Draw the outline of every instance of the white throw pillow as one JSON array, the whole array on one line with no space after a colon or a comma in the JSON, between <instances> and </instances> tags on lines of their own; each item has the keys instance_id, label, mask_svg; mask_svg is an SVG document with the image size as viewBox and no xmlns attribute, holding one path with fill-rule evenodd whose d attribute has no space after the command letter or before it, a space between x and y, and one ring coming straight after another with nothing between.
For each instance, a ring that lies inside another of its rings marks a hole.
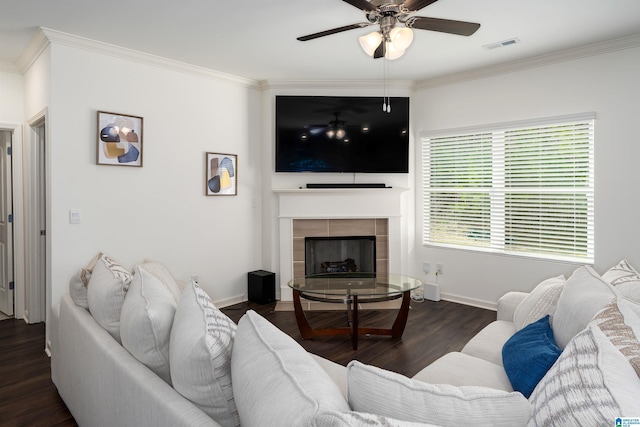
<instances>
[{"instance_id":1,"label":"white throw pillow","mask_svg":"<svg viewBox=\"0 0 640 427\"><path fill-rule=\"evenodd\" d=\"M631 266L627 260L622 260L620 263L610 269L602 275L602 278L611 284L624 296L640 304L640 274Z\"/></svg>"},{"instance_id":2,"label":"white throw pillow","mask_svg":"<svg viewBox=\"0 0 640 427\"><path fill-rule=\"evenodd\" d=\"M176 303L178 303L180 299L182 291L184 288L184 286L181 287L167 268L162 264L158 262L150 261L146 260L141 266L149 273L155 276L158 280L162 281L167 288L171 293Z\"/></svg>"},{"instance_id":3,"label":"white throw pillow","mask_svg":"<svg viewBox=\"0 0 640 427\"><path fill-rule=\"evenodd\" d=\"M432 424L416 423L397 420L373 414L352 411L344 412L331 411L319 414L313 421L311 426L316 427L439 427Z\"/></svg>"},{"instance_id":4,"label":"white throw pillow","mask_svg":"<svg viewBox=\"0 0 640 427\"><path fill-rule=\"evenodd\" d=\"M612 287L605 281L589 266L583 266L576 269L566 282L561 293L552 322L552 326L555 341L559 348L564 349L572 338L586 327L593 317L616 296Z\"/></svg>"},{"instance_id":5,"label":"white throw pillow","mask_svg":"<svg viewBox=\"0 0 640 427\"><path fill-rule=\"evenodd\" d=\"M102 255L94 267L87 289L87 295L89 310L94 319L120 343L120 316L123 303L129 286L132 279L132 274L114 260L107 256Z\"/></svg>"},{"instance_id":6,"label":"white throw pillow","mask_svg":"<svg viewBox=\"0 0 640 427\"><path fill-rule=\"evenodd\" d=\"M548 315L553 316L564 284L567 280L563 274L559 276L547 279L539 283L529 294L524 300L519 303L515 310L513 320L516 330L520 330L530 324L535 322Z\"/></svg>"},{"instance_id":7,"label":"white throw pillow","mask_svg":"<svg viewBox=\"0 0 640 427\"><path fill-rule=\"evenodd\" d=\"M88 265L80 270L70 279L69 286L69 292L71 297L75 304L88 310L89 308L87 296L87 289L92 272L98 260L102 255L102 253L98 253L88 264Z\"/></svg>"},{"instance_id":8,"label":"white throw pillow","mask_svg":"<svg viewBox=\"0 0 640 427\"><path fill-rule=\"evenodd\" d=\"M243 427L288 425L293 426L308 426L321 412L330 411L345 412L351 410L339 388L310 355L294 340L251 309L239 321L231 362L234 395Z\"/></svg>"},{"instance_id":9,"label":"white throw pillow","mask_svg":"<svg viewBox=\"0 0 640 427\"><path fill-rule=\"evenodd\" d=\"M637 339L640 334L640 310L629 301L619 299L607 305L590 323L588 327L573 338L554 365L536 387L529 400L534 407L529 426L537 426L558 425L558 421L562 419L562 425L600 426L614 424L614 420L619 417L637 417L640 412L640 377L640 344Z\"/></svg>"},{"instance_id":10,"label":"white throw pillow","mask_svg":"<svg viewBox=\"0 0 640 427\"><path fill-rule=\"evenodd\" d=\"M171 292L165 284L141 266L135 266L132 280L122 307L120 323L120 333L123 347L129 351L134 357L171 385L169 357L169 346L171 330L177 305Z\"/></svg>"},{"instance_id":11,"label":"white throw pillow","mask_svg":"<svg viewBox=\"0 0 640 427\"><path fill-rule=\"evenodd\" d=\"M446 426L473 425L510 427L524 425L530 417L531 405L521 393L504 391L474 386L455 386L444 384L436 385L410 379L402 375L352 360L347 367L348 401L353 411L372 413L396 419L413 422L420 422Z\"/></svg>"},{"instance_id":12,"label":"white throw pillow","mask_svg":"<svg viewBox=\"0 0 640 427\"><path fill-rule=\"evenodd\" d=\"M236 331L236 324L216 308L207 293L192 280L184 289L176 311L170 337L170 366L171 378L174 389L191 401L199 408L224 427L240 425L231 380L231 357Z\"/></svg>"}]
</instances>

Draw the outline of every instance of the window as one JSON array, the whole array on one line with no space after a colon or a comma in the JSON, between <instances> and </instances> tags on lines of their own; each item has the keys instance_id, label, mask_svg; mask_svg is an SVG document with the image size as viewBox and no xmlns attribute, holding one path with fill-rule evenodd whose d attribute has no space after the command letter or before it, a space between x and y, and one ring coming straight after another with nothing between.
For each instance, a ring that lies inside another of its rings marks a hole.
<instances>
[{"instance_id":1,"label":"window","mask_svg":"<svg viewBox=\"0 0 640 427\"><path fill-rule=\"evenodd\" d=\"M592 263L594 255L594 190L594 114L498 125L480 128L423 134L423 244L482 250L505 253Z\"/></svg>"}]
</instances>

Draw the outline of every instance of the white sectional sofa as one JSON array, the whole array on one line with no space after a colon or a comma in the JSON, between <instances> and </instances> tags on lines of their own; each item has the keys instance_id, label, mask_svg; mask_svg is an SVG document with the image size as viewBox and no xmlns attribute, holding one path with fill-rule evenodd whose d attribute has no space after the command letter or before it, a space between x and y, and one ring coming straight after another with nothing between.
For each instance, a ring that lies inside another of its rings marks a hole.
<instances>
[{"instance_id":1,"label":"white sectional sofa","mask_svg":"<svg viewBox=\"0 0 640 427\"><path fill-rule=\"evenodd\" d=\"M562 276L545 280L529 293L510 292L499 300L497 318L458 352L448 353L411 378L353 361L346 367L306 352L300 345L252 310L246 313L237 325L220 312L196 283L180 286L163 266L150 262L135 267L132 274L107 257L99 256L72 278L69 294L52 310L52 379L79 426L347 426L483 425L490 426L548 425L613 426L617 417L640 417L640 275L624 260L601 276L589 267L579 267L567 280Z\"/></svg>"}]
</instances>

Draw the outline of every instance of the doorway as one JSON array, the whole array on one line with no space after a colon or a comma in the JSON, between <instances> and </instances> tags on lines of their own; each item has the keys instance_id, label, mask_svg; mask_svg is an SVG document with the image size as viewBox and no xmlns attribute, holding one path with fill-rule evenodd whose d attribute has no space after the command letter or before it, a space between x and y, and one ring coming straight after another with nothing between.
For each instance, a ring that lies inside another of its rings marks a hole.
<instances>
[{"instance_id":1,"label":"doorway","mask_svg":"<svg viewBox=\"0 0 640 427\"><path fill-rule=\"evenodd\" d=\"M12 177L12 132L0 129L0 319L11 317L14 315L14 289L13 266L13 218Z\"/></svg>"}]
</instances>

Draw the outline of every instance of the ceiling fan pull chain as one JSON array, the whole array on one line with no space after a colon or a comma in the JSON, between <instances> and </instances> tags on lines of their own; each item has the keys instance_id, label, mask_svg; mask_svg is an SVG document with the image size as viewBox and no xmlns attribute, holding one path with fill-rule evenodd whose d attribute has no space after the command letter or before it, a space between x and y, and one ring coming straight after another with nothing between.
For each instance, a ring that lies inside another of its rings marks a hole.
<instances>
[{"instance_id":1,"label":"ceiling fan pull chain","mask_svg":"<svg viewBox=\"0 0 640 427\"><path fill-rule=\"evenodd\" d=\"M382 111L385 112L387 108L386 99L386 58L383 56L383 84L383 102ZM382 43L385 43L384 39Z\"/></svg>"}]
</instances>

